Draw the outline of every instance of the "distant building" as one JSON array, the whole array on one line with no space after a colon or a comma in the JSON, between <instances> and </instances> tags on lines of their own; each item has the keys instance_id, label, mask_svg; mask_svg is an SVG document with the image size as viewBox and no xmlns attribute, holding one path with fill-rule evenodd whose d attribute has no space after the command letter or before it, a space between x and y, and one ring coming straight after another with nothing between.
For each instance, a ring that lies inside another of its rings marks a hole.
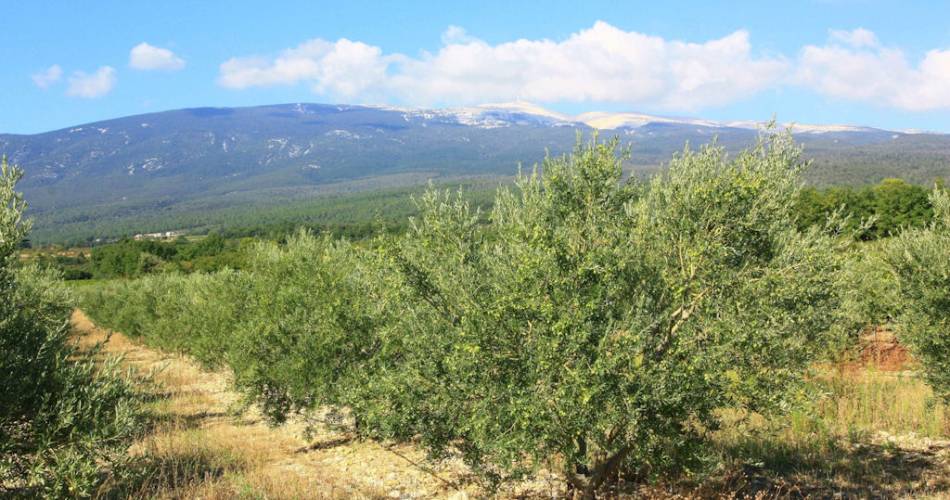
<instances>
[{"instance_id":1,"label":"distant building","mask_svg":"<svg viewBox=\"0 0 950 500\"><path fill-rule=\"evenodd\" d=\"M160 240L176 238L185 234L185 231L177 230L179 231L169 231L150 233L138 234L134 235L133 239L138 241L141 240L146 240L150 239L155 240Z\"/></svg>"}]
</instances>

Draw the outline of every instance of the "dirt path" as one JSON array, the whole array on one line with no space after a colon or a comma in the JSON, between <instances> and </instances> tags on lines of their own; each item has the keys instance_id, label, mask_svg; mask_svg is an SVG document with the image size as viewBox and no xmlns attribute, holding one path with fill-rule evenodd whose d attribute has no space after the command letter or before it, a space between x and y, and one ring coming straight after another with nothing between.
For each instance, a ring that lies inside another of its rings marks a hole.
<instances>
[{"instance_id":1,"label":"dirt path","mask_svg":"<svg viewBox=\"0 0 950 500\"><path fill-rule=\"evenodd\" d=\"M464 466L450 461L433 470L423 465L424 455L409 445L388 446L373 442L353 440L343 433L318 429L311 439L305 440L303 424L291 424L275 428L267 426L253 409L236 414L234 408L240 396L229 388L228 373L203 371L194 361L182 356L171 355L134 343L120 333L110 333L95 326L84 313L77 310L72 317L72 323L81 346L104 342L104 354L123 356L123 362L139 373L151 373L157 400L154 404L161 423L149 435L134 446L132 452L156 461L154 476L142 488L141 493L169 498L227 498L242 497L289 498L464 498L477 495L477 486L464 480Z\"/></svg>"}]
</instances>

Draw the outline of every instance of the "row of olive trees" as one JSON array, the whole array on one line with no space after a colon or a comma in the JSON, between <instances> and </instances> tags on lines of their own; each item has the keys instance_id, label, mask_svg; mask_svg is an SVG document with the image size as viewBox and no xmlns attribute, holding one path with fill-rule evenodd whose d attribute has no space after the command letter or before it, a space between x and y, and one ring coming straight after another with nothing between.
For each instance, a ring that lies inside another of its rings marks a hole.
<instances>
[{"instance_id":1,"label":"row of olive trees","mask_svg":"<svg viewBox=\"0 0 950 500\"><path fill-rule=\"evenodd\" d=\"M160 276L105 287L89 298L90 313L104 324L234 369L237 384L277 422L290 414L325 407L348 408L361 436L419 441L436 456L457 452L483 477L493 482L517 478L542 467L562 471L572 488L588 496L619 472L643 478L687 466L702 455L703 433L717 426L717 409L728 407L766 412L788 407L809 364L826 345L839 307L840 239L824 230L797 231L792 207L800 187L799 150L788 135L775 135L731 160L717 146L684 152L673 159L668 172L646 183L624 178L616 142L580 144L572 155L548 159L533 175L520 177L515 188L501 190L487 219L459 198L431 190L419 200L420 215L407 234L361 247L300 234L285 245L259 244L247 272L188 277Z\"/></svg>"},{"instance_id":2,"label":"row of olive trees","mask_svg":"<svg viewBox=\"0 0 950 500\"><path fill-rule=\"evenodd\" d=\"M358 383L362 375L350 373L357 359L370 359L373 349L371 335L379 329L378 324L385 316L368 287L377 277L365 275L368 255L348 244L299 232L282 245L263 241L250 250L248 270L241 272L227 270L211 274L156 274L133 280L121 280L87 290L82 303L97 322L143 340L158 348L188 353L209 367L225 366L234 370L236 383L252 401L260 402L273 421L283 421L288 414L324 405L345 406L349 383Z\"/></svg>"},{"instance_id":3,"label":"row of olive trees","mask_svg":"<svg viewBox=\"0 0 950 500\"><path fill-rule=\"evenodd\" d=\"M947 195L935 192L933 204L941 222L926 231L909 232L890 243L843 251L848 238L832 236L841 224L798 232L790 203L798 194L798 150L787 136L776 136L731 160L712 147L674 157L668 173L647 183L623 180L616 143L582 145L571 156L549 159L536 174L521 178L514 190L501 190L487 219L458 198L431 190L419 202L422 214L406 235L361 247L300 234L283 246L260 244L250 258L251 270L183 278L172 274L112 285L88 301L98 320L166 348L186 350L207 363L231 366L239 386L276 421L322 407L348 408L361 436L419 441L437 456L458 451L481 476L493 481L517 478L542 466L561 470L574 489L589 495L618 472L644 477L687 466L702 455L703 433L717 425L717 410L726 407L765 411L786 408L808 366L834 340L870 321L898 320L903 340L913 348L937 390L947 392Z\"/></svg>"},{"instance_id":4,"label":"row of olive trees","mask_svg":"<svg viewBox=\"0 0 950 500\"><path fill-rule=\"evenodd\" d=\"M91 496L109 475L122 475L121 465L127 461L126 449L141 425L141 401L114 363L100 366L74 350L68 342L68 321L73 302L56 274L33 267L22 268L16 265L19 244L28 232L30 224L22 219L26 205L14 186L22 173L4 160L0 169L0 496L65 498Z\"/></svg>"}]
</instances>

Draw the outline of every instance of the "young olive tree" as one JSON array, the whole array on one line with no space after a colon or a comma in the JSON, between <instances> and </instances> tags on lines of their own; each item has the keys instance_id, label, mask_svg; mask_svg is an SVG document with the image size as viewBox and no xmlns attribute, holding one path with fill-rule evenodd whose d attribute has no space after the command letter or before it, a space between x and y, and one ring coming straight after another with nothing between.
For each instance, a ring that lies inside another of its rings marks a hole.
<instances>
[{"instance_id":1,"label":"young olive tree","mask_svg":"<svg viewBox=\"0 0 950 500\"><path fill-rule=\"evenodd\" d=\"M208 367L218 367L226 364L235 333L245 324L247 294L250 288L246 274L227 269L212 273L196 273L188 275L169 273L150 275L130 280L114 280L96 287L89 287L82 295L82 306L98 325L116 330L164 350L187 353Z\"/></svg>"},{"instance_id":2,"label":"young olive tree","mask_svg":"<svg viewBox=\"0 0 950 500\"><path fill-rule=\"evenodd\" d=\"M250 400L260 404L268 418L278 424L290 414L328 407L346 407L357 393L351 386L367 384L376 356L383 306L376 298L381 276L371 254L347 243L300 232L288 238L285 244L262 241L248 251L249 268L241 271L224 270L211 273L149 275L132 280L117 280L84 293L83 305L98 324L124 332L162 349L187 353L208 366L225 365L233 370L236 384Z\"/></svg>"},{"instance_id":3,"label":"young olive tree","mask_svg":"<svg viewBox=\"0 0 950 500\"><path fill-rule=\"evenodd\" d=\"M378 350L377 335L380 305L375 301L368 285L374 278L372 270L363 263L360 250L345 242L318 237L306 232L298 232L283 245L262 242L252 252L244 319L235 329L228 360L235 373L236 382L250 398L260 403L272 421L282 422L289 413L302 412L327 406L339 408L347 404L354 396L353 385L365 384L369 371L369 365Z\"/></svg>"},{"instance_id":4,"label":"young olive tree","mask_svg":"<svg viewBox=\"0 0 950 500\"><path fill-rule=\"evenodd\" d=\"M834 254L836 240L817 231L797 232L792 210L802 164L790 134L764 136L756 146L731 159L716 145L675 155L667 172L646 183L624 178L617 142L579 144L571 155L546 159L538 171L518 179L515 189L500 189L487 224L480 223L480 214L458 198L430 190L419 201L421 216L390 250L386 264L391 272L383 301L393 311L379 336L388 356L361 391L358 410L376 435L420 439L436 456L455 448L475 470L494 480L514 479L540 466L559 468L575 491L588 497L619 471L644 477L685 465L696 455L703 431L717 426L716 410L729 406L762 411L780 408L824 339L837 301L833 286L839 266Z\"/></svg>"},{"instance_id":5,"label":"young olive tree","mask_svg":"<svg viewBox=\"0 0 950 500\"><path fill-rule=\"evenodd\" d=\"M68 321L73 302L56 273L34 267L16 266L17 249L30 227L22 218L26 205L14 186L23 173L4 161L0 167L0 375L0 497L27 498L72 498L92 496L108 474L121 475L121 466L127 459L126 451L141 423L141 401L125 378L121 377L115 364L97 365L74 350L68 342Z\"/></svg>"},{"instance_id":6,"label":"young olive tree","mask_svg":"<svg viewBox=\"0 0 950 500\"><path fill-rule=\"evenodd\" d=\"M931 201L934 211L935 221L929 229L906 231L896 238L887 259L898 285L899 309L897 324L900 341L909 346L914 355L921 363L925 377L937 393L950 403L950 192L936 188L931 195Z\"/></svg>"}]
</instances>

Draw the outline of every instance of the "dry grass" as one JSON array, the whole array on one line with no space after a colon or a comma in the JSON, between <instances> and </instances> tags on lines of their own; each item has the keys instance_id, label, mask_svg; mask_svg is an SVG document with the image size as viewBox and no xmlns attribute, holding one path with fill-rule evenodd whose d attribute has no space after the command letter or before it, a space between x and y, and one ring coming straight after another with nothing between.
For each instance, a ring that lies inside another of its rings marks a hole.
<instances>
[{"instance_id":1,"label":"dry grass","mask_svg":"<svg viewBox=\"0 0 950 500\"><path fill-rule=\"evenodd\" d=\"M845 435L857 430L865 433L888 432L894 434L913 434L924 437L941 438L950 437L950 410L936 399L930 387L916 376L914 372L897 372L879 371L873 365L863 370L839 373L826 373L819 382L826 391L825 396L820 400L816 411L837 435Z\"/></svg>"},{"instance_id":2,"label":"dry grass","mask_svg":"<svg viewBox=\"0 0 950 500\"><path fill-rule=\"evenodd\" d=\"M217 425L202 429L186 428L166 428L151 435L132 450L132 455L140 459L135 480L110 492L136 498L202 498L206 499L229 498L351 498L355 496L370 497L346 489L335 482L324 477L302 475L290 468L279 467L283 457L278 448L268 443L270 437L259 431L249 433L237 427Z\"/></svg>"},{"instance_id":3,"label":"dry grass","mask_svg":"<svg viewBox=\"0 0 950 500\"><path fill-rule=\"evenodd\" d=\"M933 399L931 389L910 372L881 372L872 366L861 370L828 370L815 381L824 392L813 407L793 412L780 420L770 421L756 415L733 414L724 428L715 434L714 441L720 449L727 465L707 486L725 491L742 492L769 497L823 497L835 494L850 498L950 498L950 415L946 406Z\"/></svg>"}]
</instances>

